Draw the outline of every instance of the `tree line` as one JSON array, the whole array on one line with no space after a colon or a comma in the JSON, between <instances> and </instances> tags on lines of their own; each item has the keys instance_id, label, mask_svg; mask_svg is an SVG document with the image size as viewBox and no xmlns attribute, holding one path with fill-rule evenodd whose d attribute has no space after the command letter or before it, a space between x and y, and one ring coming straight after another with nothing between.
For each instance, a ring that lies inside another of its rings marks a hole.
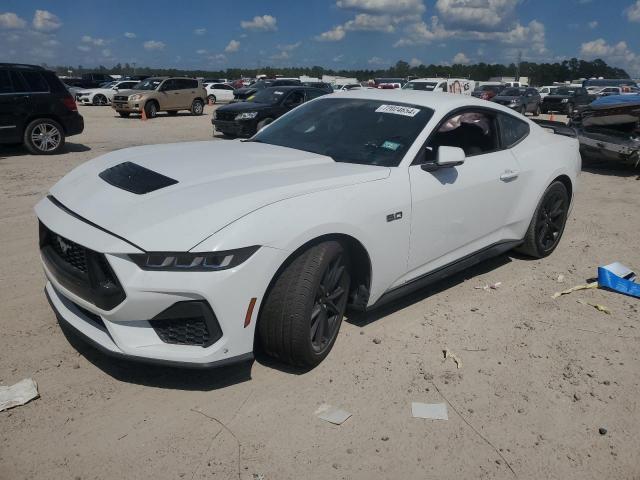
<instances>
[{"instance_id":1,"label":"tree line","mask_svg":"<svg viewBox=\"0 0 640 480\"><path fill-rule=\"evenodd\" d=\"M600 59L589 61L572 58L561 62L546 63L522 62L518 64L512 63L508 65L483 63L470 64L440 65L436 64L412 66L405 61L399 61L393 66L388 68L347 70L343 69L330 69L319 66L305 67L228 68L224 70L185 70L170 68L137 67L127 63L123 64L119 63L110 68L101 65L96 68L69 65L50 67L60 75L79 76L83 73L96 72L125 75L141 74L159 76L182 76L235 79L245 77L253 78L262 73L271 77L279 76L294 77L305 75L312 77L322 77L322 75L337 75L347 77L354 77L361 81L382 77L446 77L468 78L478 81L485 81L492 77L528 77L530 85L544 85L559 81L563 82L583 78L599 77L610 78L629 78L627 72L620 68L610 66Z\"/></svg>"}]
</instances>

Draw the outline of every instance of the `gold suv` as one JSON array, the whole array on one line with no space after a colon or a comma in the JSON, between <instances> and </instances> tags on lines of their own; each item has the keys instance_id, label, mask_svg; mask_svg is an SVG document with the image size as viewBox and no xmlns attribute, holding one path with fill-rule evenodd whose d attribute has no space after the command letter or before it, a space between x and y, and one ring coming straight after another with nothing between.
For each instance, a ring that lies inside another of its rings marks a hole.
<instances>
[{"instance_id":1,"label":"gold suv","mask_svg":"<svg viewBox=\"0 0 640 480\"><path fill-rule=\"evenodd\" d=\"M181 77L152 77L139 82L133 89L118 92L113 98L112 107L123 117L127 117L132 113L145 113L147 118L153 118L161 111L165 111L170 115L175 115L180 110L188 110L194 115L202 115L205 103L206 92L199 80Z\"/></svg>"}]
</instances>

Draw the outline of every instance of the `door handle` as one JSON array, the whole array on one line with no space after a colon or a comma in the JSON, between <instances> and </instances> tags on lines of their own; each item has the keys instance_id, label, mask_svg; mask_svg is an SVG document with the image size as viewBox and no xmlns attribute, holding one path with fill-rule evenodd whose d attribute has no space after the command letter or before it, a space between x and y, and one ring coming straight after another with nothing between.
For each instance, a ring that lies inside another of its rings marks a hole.
<instances>
[{"instance_id":1,"label":"door handle","mask_svg":"<svg viewBox=\"0 0 640 480\"><path fill-rule=\"evenodd\" d=\"M502 175L500 176L500 180L505 181L509 181L515 179L519 176L519 172L517 171L511 170L509 169L504 171Z\"/></svg>"}]
</instances>

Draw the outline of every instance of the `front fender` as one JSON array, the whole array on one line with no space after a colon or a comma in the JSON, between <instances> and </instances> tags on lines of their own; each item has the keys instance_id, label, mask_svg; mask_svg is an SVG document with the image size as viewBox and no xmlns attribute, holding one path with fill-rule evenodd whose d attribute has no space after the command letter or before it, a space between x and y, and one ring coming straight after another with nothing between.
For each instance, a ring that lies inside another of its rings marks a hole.
<instances>
[{"instance_id":1,"label":"front fender","mask_svg":"<svg viewBox=\"0 0 640 480\"><path fill-rule=\"evenodd\" d=\"M289 255L305 244L319 237L334 234L351 236L362 244L370 257L372 278L369 301L374 302L394 281L405 273L409 245L410 223L410 201L407 176L397 169L396 174L382 180L317 192L273 203L242 217L197 245L191 251L214 251L229 250L246 246L261 245L283 250ZM387 213L404 212L402 219L387 222ZM274 268L274 273L280 265Z\"/></svg>"}]
</instances>

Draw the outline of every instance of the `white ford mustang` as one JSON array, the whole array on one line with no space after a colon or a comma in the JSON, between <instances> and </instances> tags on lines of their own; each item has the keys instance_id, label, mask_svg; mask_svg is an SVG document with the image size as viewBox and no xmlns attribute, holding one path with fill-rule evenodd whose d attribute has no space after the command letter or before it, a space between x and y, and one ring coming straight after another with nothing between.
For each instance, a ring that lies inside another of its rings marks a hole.
<instances>
[{"instance_id":1,"label":"white ford mustang","mask_svg":"<svg viewBox=\"0 0 640 480\"><path fill-rule=\"evenodd\" d=\"M570 209L581 164L577 140L551 132L502 106L465 96L407 91L362 90L318 98L286 114L247 141L211 141L138 147L115 151L81 165L57 183L35 208L40 222L40 250L46 276L46 294L61 323L71 327L104 352L127 358L191 366L207 366L249 359L258 343L267 353L293 365L314 366L326 356L334 344L346 308L363 309L374 307L486 258L514 248L534 257L545 257L557 247Z\"/></svg>"}]
</instances>

